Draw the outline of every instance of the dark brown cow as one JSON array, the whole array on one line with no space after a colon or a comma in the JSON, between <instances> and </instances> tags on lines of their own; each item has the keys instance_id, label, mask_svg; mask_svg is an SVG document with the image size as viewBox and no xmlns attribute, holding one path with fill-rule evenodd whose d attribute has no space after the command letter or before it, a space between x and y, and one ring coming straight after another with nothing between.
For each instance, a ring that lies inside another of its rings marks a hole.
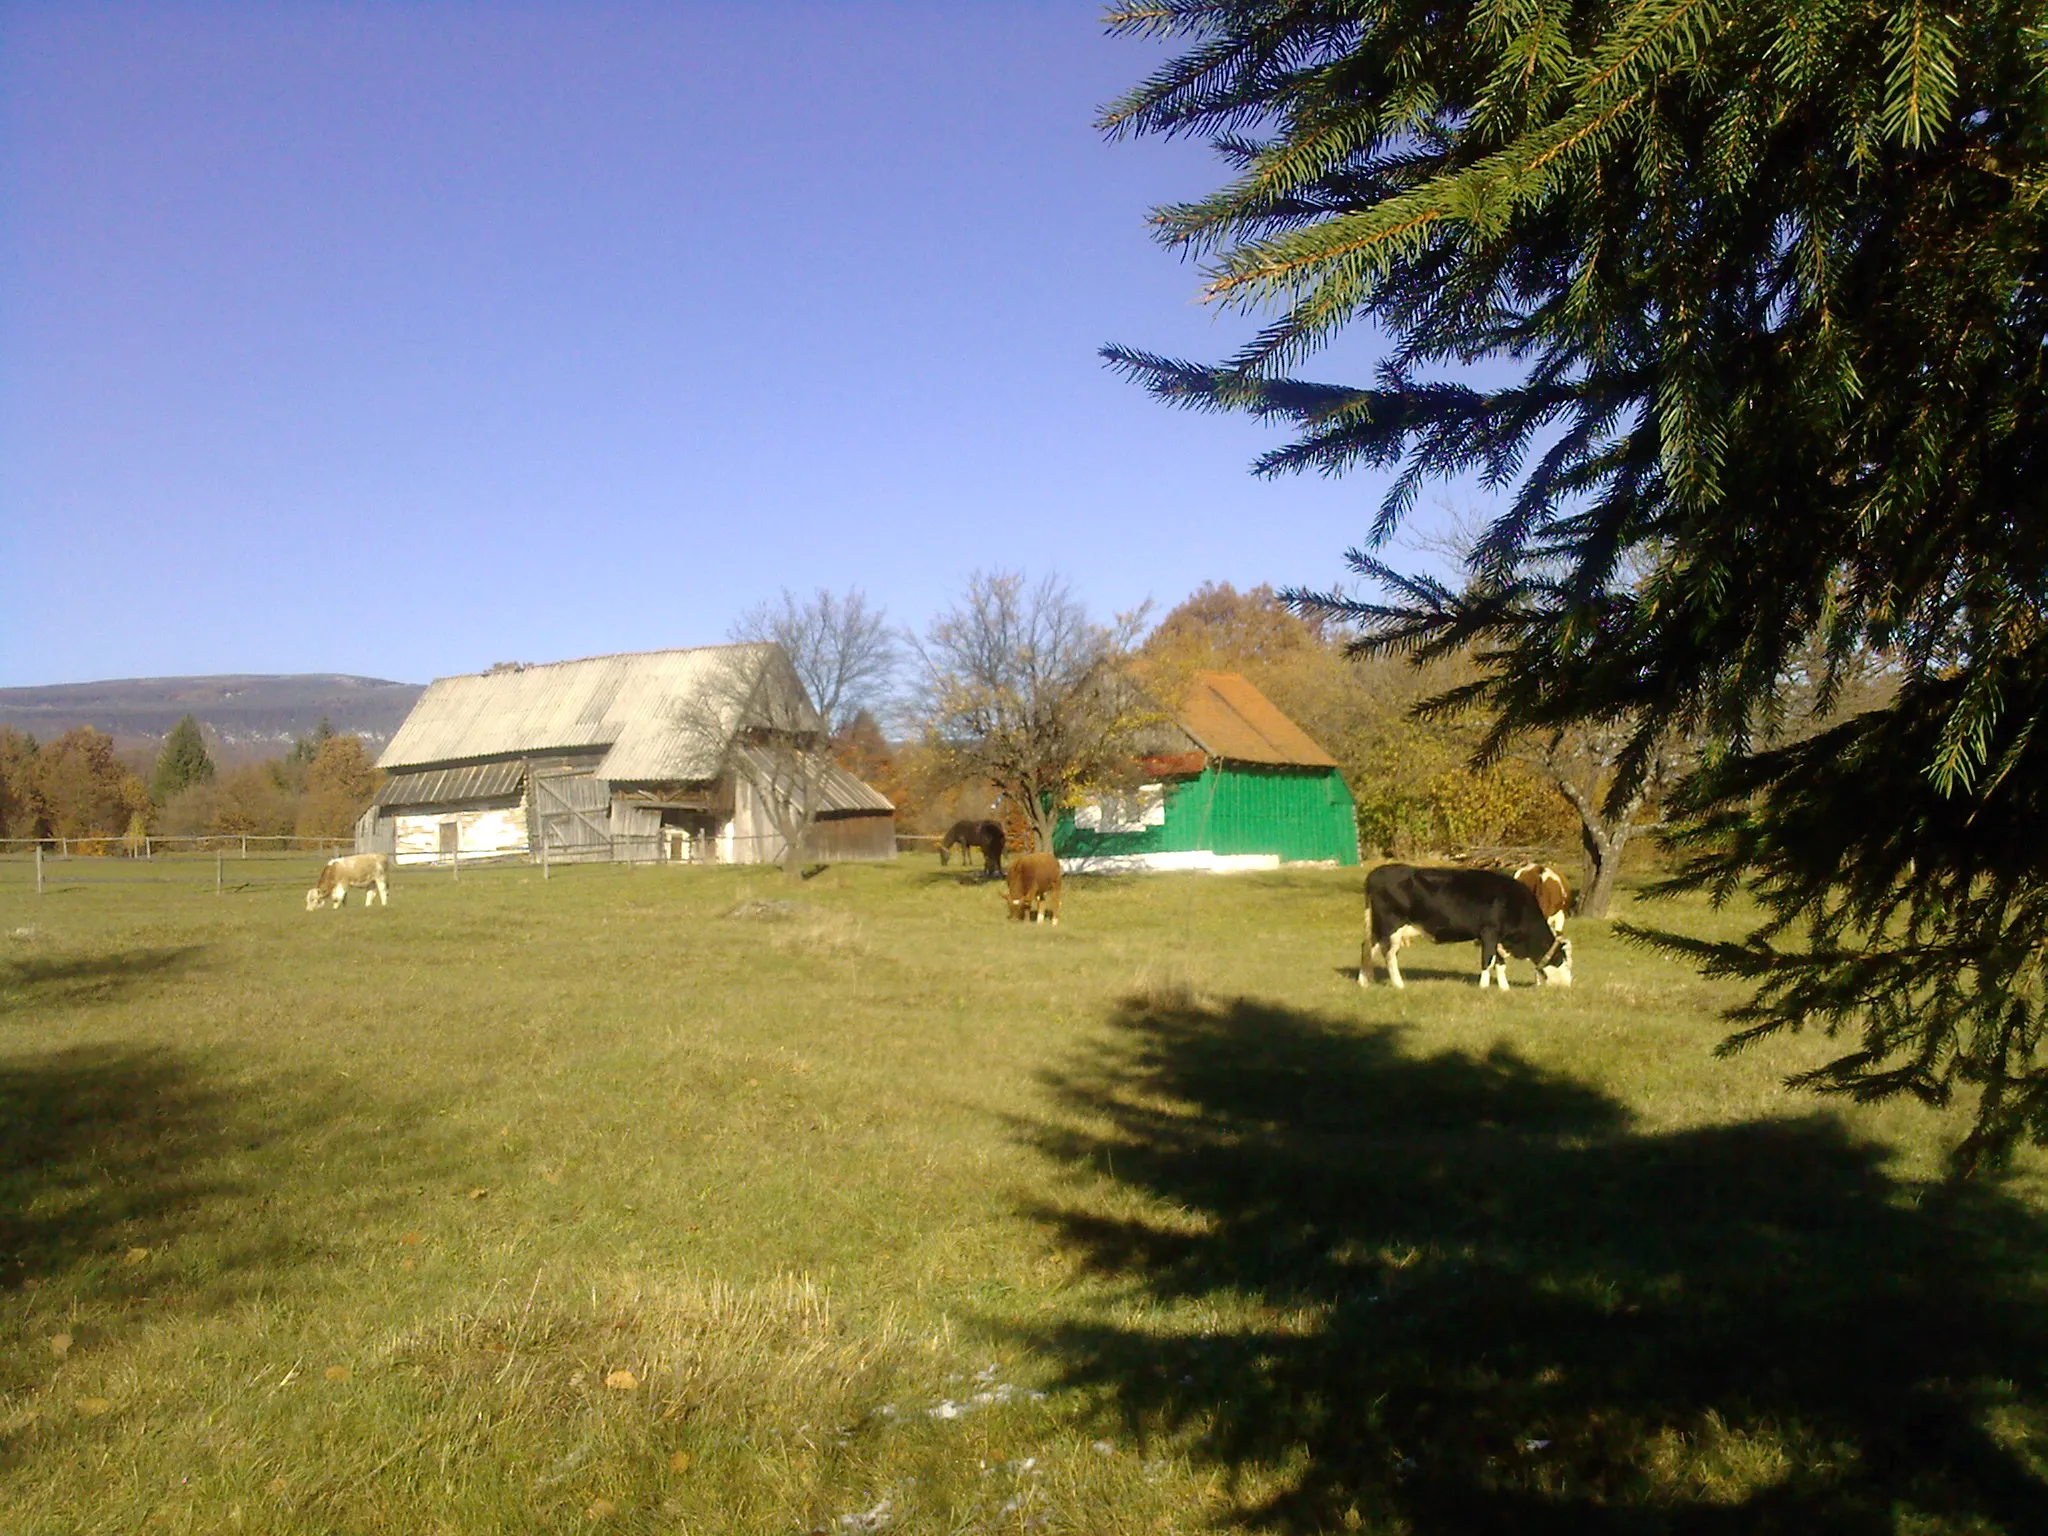
<instances>
[{"instance_id":1,"label":"dark brown cow","mask_svg":"<svg viewBox=\"0 0 2048 1536\"><path fill-rule=\"evenodd\" d=\"M965 864L972 849L980 849L984 857L984 876L992 880L1002 875L1002 862L1006 838L1001 824L991 820L961 820L953 824L942 841L939 849L942 866L949 864L950 851L957 847Z\"/></svg>"},{"instance_id":2,"label":"dark brown cow","mask_svg":"<svg viewBox=\"0 0 2048 1536\"><path fill-rule=\"evenodd\" d=\"M1048 921L1057 926L1061 900L1062 874L1058 859L1050 853L1039 852L1021 855L1012 862L1007 877L1007 901L1009 917L1021 921Z\"/></svg>"}]
</instances>

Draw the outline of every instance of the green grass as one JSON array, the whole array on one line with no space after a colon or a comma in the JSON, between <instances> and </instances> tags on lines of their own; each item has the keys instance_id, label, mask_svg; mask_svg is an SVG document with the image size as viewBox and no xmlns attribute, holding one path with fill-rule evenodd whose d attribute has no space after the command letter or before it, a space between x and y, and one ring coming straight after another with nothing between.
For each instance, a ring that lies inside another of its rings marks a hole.
<instances>
[{"instance_id":1,"label":"green grass","mask_svg":"<svg viewBox=\"0 0 2048 1536\"><path fill-rule=\"evenodd\" d=\"M1059 928L1005 923L997 891L916 857L893 869L834 868L799 886L727 869L404 872L389 910L301 911L313 864L256 865L217 897L211 865L108 866L137 881L28 890L19 865L0 869L0 1525L24 1532L833 1531L1968 1532L2048 1530L2048 1293L2041 1164L1958 1196L1928 1184L1961 1124L1914 1107L1830 1105L1777 1086L1827 1045L1800 1039L1713 1061L1725 991L1578 923L1575 988L1480 993L1467 948L1411 949L1407 992L1357 989L1357 872L1072 881ZM1737 918L1683 905L1651 913L1694 932L1735 931Z\"/></svg>"}]
</instances>

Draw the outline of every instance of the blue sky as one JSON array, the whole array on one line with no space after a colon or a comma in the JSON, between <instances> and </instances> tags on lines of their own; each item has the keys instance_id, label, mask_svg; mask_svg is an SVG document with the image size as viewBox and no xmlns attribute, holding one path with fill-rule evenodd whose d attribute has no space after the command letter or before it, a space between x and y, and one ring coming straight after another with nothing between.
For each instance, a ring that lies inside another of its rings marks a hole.
<instances>
[{"instance_id":1,"label":"blue sky","mask_svg":"<svg viewBox=\"0 0 2048 1536\"><path fill-rule=\"evenodd\" d=\"M0 0L0 686L181 673L335 671L419 681L490 664L719 641L737 613L780 588L861 587L898 622L920 630L976 566L1060 571L1099 613L1177 600L1204 580L1333 583L1377 502L1376 479L1256 481L1246 466L1277 434L1248 422L1169 411L1102 368L1095 350L1110 341L1201 358L1223 355L1253 323L1196 305L1197 272L1148 239L1147 208L1212 186L1221 171L1198 145L1105 143L1095 113L1160 57L1150 45L1106 38L1091 0L648 4L154 3ZM1307 373L1363 380L1371 359L1362 337Z\"/></svg>"}]
</instances>

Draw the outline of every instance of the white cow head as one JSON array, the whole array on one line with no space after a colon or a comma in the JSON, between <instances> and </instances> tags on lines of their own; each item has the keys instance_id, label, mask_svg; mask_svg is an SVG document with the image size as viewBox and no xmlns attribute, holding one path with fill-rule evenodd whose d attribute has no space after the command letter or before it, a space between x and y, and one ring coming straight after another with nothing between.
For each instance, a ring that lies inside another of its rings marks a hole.
<instances>
[{"instance_id":1,"label":"white cow head","mask_svg":"<svg viewBox=\"0 0 2048 1536\"><path fill-rule=\"evenodd\" d=\"M1539 984L1544 984L1568 987L1573 983L1571 941L1560 937L1543 959L1537 962Z\"/></svg>"}]
</instances>

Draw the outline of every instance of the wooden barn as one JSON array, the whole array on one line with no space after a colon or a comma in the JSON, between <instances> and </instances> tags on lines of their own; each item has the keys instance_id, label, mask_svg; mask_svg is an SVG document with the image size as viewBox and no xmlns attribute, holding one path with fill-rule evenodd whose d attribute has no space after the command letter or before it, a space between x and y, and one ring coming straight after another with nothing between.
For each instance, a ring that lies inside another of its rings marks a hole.
<instances>
[{"instance_id":1,"label":"wooden barn","mask_svg":"<svg viewBox=\"0 0 2048 1536\"><path fill-rule=\"evenodd\" d=\"M1098 797L1061 816L1053 851L1076 870L1252 870L1299 862L1356 865L1359 861L1356 807L1335 760L1238 673L1198 672L1155 753L1140 760L1151 778L1126 794Z\"/></svg>"},{"instance_id":2,"label":"wooden barn","mask_svg":"<svg viewBox=\"0 0 2048 1536\"><path fill-rule=\"evenodd\" d=\"M885 797L837 765L822 747L822 723L782 648L761 644L622 654L540 665L502 664L486 673L440 678L427 688L378 760L386 779L357 829L358 848L392 853L400 864L515 856L553 860L762 863L781 860L793 806L816 809L802 856L831 861L888 859L895 853L893 806Z\"/></svg>"}]
</instances>

